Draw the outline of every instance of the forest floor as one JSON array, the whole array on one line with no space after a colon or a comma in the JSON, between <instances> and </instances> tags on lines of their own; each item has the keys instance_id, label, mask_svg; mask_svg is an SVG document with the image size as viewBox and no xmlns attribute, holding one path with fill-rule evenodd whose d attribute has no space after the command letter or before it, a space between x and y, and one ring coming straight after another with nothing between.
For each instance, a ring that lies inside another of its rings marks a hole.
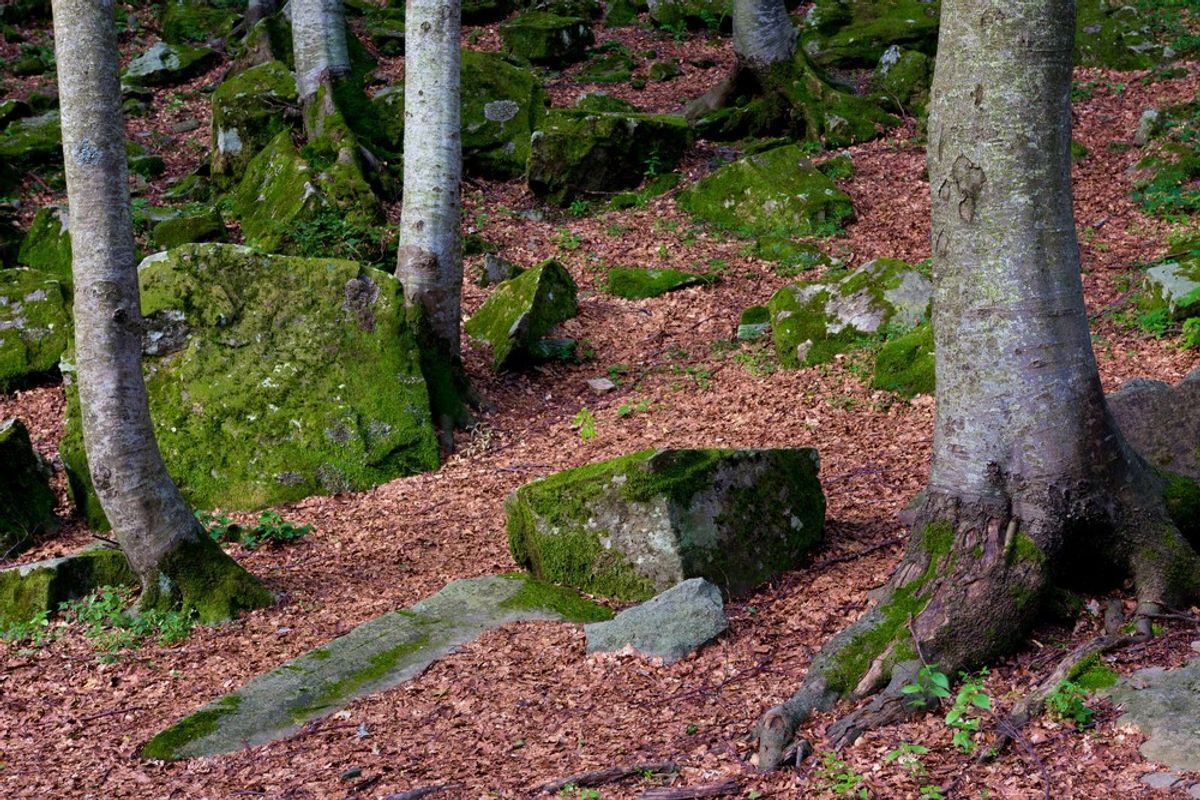
<instances>
[{"instance_id":1,"label":"forest floor","mask_svg":"<svg viewBox=\"0 0 1200 800\"><path fill-rule=\"evenodd\" d=\"M580 315L562 328L595 352L584 364L552 364L528 373L493 375L484 350L467 341L465 359L471 378L489 405L442 469L355 494L310 498L280 510L287 519L312 524L315 530L290 547L229 550L280 595L280 603L169 646L150 645L101 659L77 629L38 649L0 649L0 795L12 798L378 798L417 786L448 784L439 797L532 797L541 782L600 767L673 760L681 786L736 779L739 797L833 797L820 755L791 770L760 776L751 763L751 729L762 712L795 691L815 650L868 606L867 592L885 581L901 553L905 530L896 515L928 476L934 398L903 399L865 387L863 360L851 354L821 368L779 370L768 346L728 347L741 312L792 280L747 253L746 243L695 226L668 195L639 208L579 219L540 207L522 183L466 182L464 230L481 233L520 265L555 255L581 285ZM486 634L398 688L367 697L287 740L217 757L166 764L142 760L138 750L151 736L208 701L381 613L412 604L454 579L511 570L501 501L518 485L551 472L652 446L817 447L828 504L825 546L807 564L727 606L730 630L692 657L667 667L630 656L587 658L579 625L522 622ZM1193 99L1200 87L1200 65L1191 64L1186 77L1143 83L1144 74L1078 70L1077 80L1092 90L1075 104L1075 135L1091 152L1074 166L1077 217L1096 352L1107 391L1139 375L1175 382L1198 364L1197 354L1125 324L1119 314L1134 268L1164 252L1166 226L1131 203L1129 170L1140 154L1130 143L1143 109ZM1155 766L1139 756L1140 733L1117 726L1115 711L1097 700L1097 715L1086 731L1043 716L1025 728L1026 743L983 765L953 748L950 730L937 714L867 734L840 756L875 798L917 797L921 786L957 783L954 797L1162 797L1139 782ZM851 150L857 173L845 183L858 219L820 246L854 266L883 255L917 261L928 257L929 213L922 141L911 124ZM718 65L663 84L618 92L645 109L667 111L719 80L730 60L727 41L597 27L598 39L641 37L663 57L714 58ZM992 666L983 683L998 712L1009 708L1070 646L1098 633L1102 619L1086 611L1072 627L1038 629L1026 650ZM644 301L618 300L600 291L606 267L621 265L720 271L720 282ZM199 131L172 136L167 178L190 170L207 154L208 104L182 91L178 104L161 98L152 117L130 121L130 135L163 130L189 116L202 122ZM43 455L53 458L62 429L63 391L49 386L0 396L0 418L20 416ZM1104 659L1122 675L1149 665L1177 666L1200 649L1200 627L1168 621L1159 637ZM71 519L63 497L63 530L20 558L24 561L65 553L91 539L81 522ZM631 798L660 781L637 776L570 797ZM922 778L883 758L903 741L927 747ZM572 83L570 70L549 84L557 105L598 87ZM693 178L709 169L717 148L701 144L684 165ZM467 314L484 300L472 257L463 294ZM583 439L571 422L584 407L595 416L595 438ZM620 381L617 391L596 397L584 381L608 375ZM802 731L817 740L833 715L818 715ZM216 81L222 66L188 86Z\"/></svg>"}]
</instances>

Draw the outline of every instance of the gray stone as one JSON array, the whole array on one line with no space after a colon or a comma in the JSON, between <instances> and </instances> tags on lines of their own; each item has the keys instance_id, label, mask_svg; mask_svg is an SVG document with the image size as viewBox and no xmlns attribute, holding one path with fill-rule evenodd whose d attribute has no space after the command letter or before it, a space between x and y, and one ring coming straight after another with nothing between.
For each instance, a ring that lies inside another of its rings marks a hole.
<instances>
[{"instance_id":1,"label":"gray stone","mask_svg":"<svg viewBox=\"0 0 1200 800\"><path fill-rule=\"evenodd\" d=\"M308 721L325 716L347 705L352 699L393 687L422 673L431 663L490 629L521 620L592 622L608 618L610 612L566 590L544 584L522 575L502 575L454 581L434 595L407 609L387 613L356 627L353 631L249 681L235 692L221 697L154 737L142 751L146 758L173 760L230 752L284 738L298 731Z\"/></svg>"},{"instance_id":2,"label":"gray stone","mask_svg":"<svg viewBox=\"0 0 1200 800\"><path fill-rule=\"evenodd\" d=\"M586 381L592 392L598 395L602 395L612 391L617 388L616 384L611 380L607 378L593 378Z\"/></svg>"},{"instance_id":3,"label":"gray stone","mask_svg":"<svg viewBox=\"0 0 1200 800\"><path fill-rule=\"evenodd\" d=\"M1195 369L1174 387L1164 382L1146 379L1131 380L1107 398L1109 407L1126 438L1138 453L1155 467L1200 480L1200 452L1196 449L1200 438L1200 369Z\"/></svg>"},{"instance_id":4,"label":"gray stone","mask_svg":"<svg viewBox=\"0 0 1200 800\"><path fill-rule=\"evenodd\" d=\"M1167 765L1171 770L1200 771L1200 657L1176 669L1146 669L1120 681L1111 693L1111 700L1125 712L1117 723L1136 725L1148 738L1139 749L1143 757Z\"/></svg>"},{"instance_id":5,"label":"gray stone","mask_svg":"<svg viewBox=\"0 0 1200 800\"><path fill-rule=\"evenodd\" d=\"M133 59L122 73L122 85L133 87L166 86L179 84L205 72L220 58L213 49L183 45L174 45L159 41L145 52Z\"/></svg>"},{"instance_id":6,"label":"gray stone","mask_svg":"<svg viewBox=\"0 0 1200 800\"><path fill-rule=\"evenodd\" d=\"M1162 262L1146 271L1146 290L1157 300L1165 304L1173 319L1181 320L1194 316L1200 316L1200 255L1193 253L1181 258Z\"/></svg>"},{"instance_id":7,"label":"gray stone","mask_svg":"<svg viewBox=\"0 0 1200 800\"><path fill-rule=\"evenodd\" d=\"M53 372L69 343L71 332L70 304L67 290L58 279L38 270L18 268L0 270L0 392L19 388Z\"/></svg>"},{"instance_id":8,"label":"gray stone","mask_svg":"<svg viewBox=\"0 0 1200 800\"><path fill-rule=\"evenodd\" d=\"M494 253L487 253L484 257L479 283L483 287L503 282L517 277L524 271L521 267Z\"/></svg>"},{"instance_id":9,"label":"gray stone","mask_svg":"<svg viewBox=\"0 0 1200 800\"><path fill-rule=\"evenodd\" d=\"M1196 800L1200 800L1200 783L1195 783L1190 786L1188 790L1188 795Z\"/></svg>"},{"instance_id":10,"label":"gray stone","mask_svg":"<svg viewBox=\"0 0 1200 800\"><path fill-rule=\"evenodd\" d=\"M713 639L728 628L728 621L724 612L720 588L702 578L694 578L682 582L644 603L625 610L609 621L585 625L588 654L618 651L628 646L645 655L662 658L667 665L679 660Z\"/></svg>"},{"instance_id":11,"label":"gray stone","mask_svg":"<svg viewBox=\"0 0 1200 800\"><path fill-rule=\"evenodd\" d=\"M1141 778L1141 782L1152 789L1163 790L1169 789L1179 781L1179 776L1171 772L1153 772L1144 774Z\"/></svg>"},{"instance_id":12,"label":"gray stone","mask_svg":"<svg viewBox=\"0 0 1200 800\"><path fill-rule=\"evenodd\" d=\"M67 556L39 561L0 570L0 625L30 621L39 614L56 610L61 603L84 596L102 586L137 585L137 579L120 549L97 545Z\"/></svg>"},{"instance_id":13,"label":"gray stone","mask_svg":"<svg viewBox=\"0 0 1200 800\"><path fill-rule=\"evenodd\" d=\"M1155 108L1148 108L1144 110L1139 118L1138 126L1134 138L1134 143L1139 146L1144 146L1161 130L1162 120L1161 112Z\"/></svg>"},{"instance_id":14,"label":"gray stone","mask_svg":"<svg viewBox=\"0 0 1200 800\"><path fill-rule=\"evenodd\" d=\"M540 578L602 596L642 601L688 578L704 577L730 592L748 591L791 567L822 539L825 501L818 479L817 451L806 448L732 450L715 448L647 450L547 476L517 489L505 502L510 548L516 562L529 568Z\"/></svg>"}]
</instances>

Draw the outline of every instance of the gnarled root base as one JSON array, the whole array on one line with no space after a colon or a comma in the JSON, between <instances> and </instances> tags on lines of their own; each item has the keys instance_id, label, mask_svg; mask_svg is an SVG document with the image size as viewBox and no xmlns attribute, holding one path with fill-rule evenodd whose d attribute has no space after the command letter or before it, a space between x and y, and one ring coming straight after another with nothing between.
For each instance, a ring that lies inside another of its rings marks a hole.
<instances>
[{"instance_id":1,"label":"gnarled root base","mask_svg":"<svg viewBox=\"0 0 1200 800\"><path fill-rule=\"evenodd\" d=\"M1083 572L1112 578L1132 577L1138 595L1137 633L1120 637L1114 631L1076 650L1008 717L1005 729L1016 730L1041 709L1047 695L1084 659L1149 637L1149 621L1158 610L1200 595L1200 557L1182 535L1157 496L1162 483L1153 478L1116 494L1099 494L1067 504L1059 495L1044 493L1038 520L1021 521L1006 508L988 508L977 502L969 507L958 498L929 494L916 524L906 554L876 605L855 623L836 635L814 659L802 687L792 699L767 711L758 724L759 769L774 770L788 759L795 731L813 712L831 709L839 697L874 700L835 723L827 732L828 744L835 748L852 742L866 730L900 721L912 714L901 687L913 683L923 661L949 674L979 666L1019 645L1035 621L1049 591L1073 574L1057 567L1069 564L1074 575L1080 574L1081 558L1091 557Z\"/></svg>"},{"instance_id":2,"label":"gnarled root base","mask_svg":"<svg viewBox=\"0 0 1200 800\"><path fill-rule=\"evenodd\" d=\"M157 575L142 577L142 592L139 604L140 610L178 608L193 609L201 623L208 624L231 619L240 611L265 607L274 603L274 596L253 576L228 555L202 530L195 535L182 539L159 563Z\"/></svg>"}]
</instances>

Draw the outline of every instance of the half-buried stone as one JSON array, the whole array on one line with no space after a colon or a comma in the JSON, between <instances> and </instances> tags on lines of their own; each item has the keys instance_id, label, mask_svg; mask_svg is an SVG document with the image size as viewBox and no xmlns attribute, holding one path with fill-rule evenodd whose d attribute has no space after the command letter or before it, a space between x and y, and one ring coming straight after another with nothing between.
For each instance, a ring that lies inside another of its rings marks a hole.
<instances>
[{"instance_id":1,"label":"half-buried stone","mask_svg":"<svg viewBox=\"0 0 1200 800\"><path fill-rule=\"evenodd\" d=\"M58 279L38 270L20 268L16 269L0 269L0 392L12 391L53 374L70 340L72 328L68 290Z\"/></svg>"},{"instance_id":2,"label":"half-buried stone","mask_svg":"<svg viewBox=\"0 0 1200 800\"><path fill-rule=\"evenodd\" d=\"M123 552L116 548L105 546L93 546L70 555L25 564L0 570L0 625L26 623L43 613L55 612L62 603L82 597L104 586L137 586L138 582Z\"/></svg>"},{"instance_id":3,"label":"half-buried stone","mask_svg":"<svg viewBox=\"0 0 1200 800\"><path fill-rule=\"evenodd\" d=\"M612 295L625 299L634 300L652 298L683 288L714 283L718 276L711 274L699 274L670 269L650 269L631 267L615 267L609 270L605 290Z\"/></svg>"},{"instance_id":4,"label":"half-buried stone","mask_svg":"<svg viewBox=\"0 0 1200 800\"><path fill-rule=\"evenodd\" d=\"M662 658L667 665L679 660L725 631L729 623L724 611L720 588L702 578L693 578L682 582L644 603L622 611L611 620L585 625L588 654L618 652L629 646L643 655Z\"/></svg>"},{"instance_id":5,"label":"half-buried stone","mask_svg":"<svg viewBox=\"0 0 1200 800\"><path fill-rule=\"evenodd\" d=\"M143 363L155 431L167 468L188 500L199 508L255 509L316 494L363 490L398 477L438 467L438 453L415 336L405 322L401 285L392 275L349 261L264 255L236 245L190 244L145 259L138 269L143 313L146 317ZM90 485L82 442L75 386L69 385L67 426L61 449L74 498L94 526L104 524Z\"/></svg>"},{"instance_id":6,"label":"half-buried stone","mask_svg":"<svg viewBox=\"0 0 1200 800\"><path fill-rule=\"evenodd\" d=\"M543 579L598 595L624 600L644 600L690 577L704 577L730 592L748 591L793 566L822 539L825 502L818 478L818 455L812 448L780 449L682 449L648 450L554 474L518 488L505 502L508 536L513 559Z\"/></svg>"},{"instance_id":7,"label":"half-buried stone","mask_svg":"<svg viewBox=\"0 0 1200 800\"><path fill-rule=\"evenodd\" d=\"M306 722L330 714L356 698L393 687L420 674L431 663L490 629L522 620L593 622L610 618L611 612L567 590L544 584L523 575L499 575L455 581L410 608L388 613L362 624L349 633L249 681L237 691L221 697L152 738L141 751L146 758L173 760L229 752L279 739L298 732Z\"/></svg>"},{"instance_id":8,"label":"half-buried stone","mask_svg":"<svg viewBox=\"0 0 1200 800\"><path fill-rule=\"evenodd\" d=\"M488 342L492 350L492 367L497 371L533 361L538 342L557 325L579 313L576 298L577 287L569 273L556 261L548 260L508 280L501 282L489 298L465 324L465 329L470 336Z\"/></svg>"}]
</instances>

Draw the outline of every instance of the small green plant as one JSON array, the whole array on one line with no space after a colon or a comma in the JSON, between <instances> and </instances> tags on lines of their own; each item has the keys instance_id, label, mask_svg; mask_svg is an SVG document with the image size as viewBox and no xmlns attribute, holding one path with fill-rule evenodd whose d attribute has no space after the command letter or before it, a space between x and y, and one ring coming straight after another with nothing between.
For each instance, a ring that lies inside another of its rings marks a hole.
<instances>
[{"instance_id":1,"label":"small green plant","mask_svg":"<svg viewBox=\"0 0 1200 800\"><path fill-rule=\"evenodd\" d=\"M197 519L213 539L219 542L239 542L244 548L252 550L264 544L277 545L295 541L310 532L314 526L310 524L300 525L284 520L278 512L273 510L266 510L261 513L257 524L247 528L233 522L227 515L218 512L196 511Z\"/></svg>"},{"instance_id":2,"label":"small green plant","mask_svg":"<svg viewBox=\"0 0 1200 800\"><path fill-rule=\"evenodd\" d=\"M591 209L590 205L586 200L580 199L573 200L568 208L568 213L573 217L579 218L587 216Z\"/></svg>"},{"instance_id":3,"label":"small green plant","mask_svg":"<svg viewBox=\"0 0 1200 800\"><path fill-rule=\"evenodd\" d=\"M573 251L579 248L582 243L582 239L574 232L566 228L560 228L552 238L552 241L559 247L568 251Z\"/></svg>"},{"instance_id":4,"label":"small green plant","mask_svg":"<svg viewBox=\"0 0 1200 800\"><path fill-rule=\"evenodd\" d=\"M652 401L648 399L644 399L633 403L624 403L619 406L617 410L618 417L624 417L631 416L638 413L645 413L652 409Z\"/></svg>"},{"instance_id":5,"label":"small green plant","mask_svg":"<svg viewBox=\"0 0 1200 800\"><path fill-rule=\"evenodd\" d=\"M595 418L592 412L585 406L579 410L572 420L570 428L577 430L580 438L585 441L596 438Z\"/></svg>"},{"instance_id":6,"label":"small green plant","mask_svg":"<svg viewBox=\"0 0 1200 800\"><path fill-rule=\"evenodd\" d=\"M1089 724L1094 716L1094 710L1086 704L1087 691L1077 684L1069 680L1065 680L1057 684L1046 699L1046 708L1059 719L1072 721L1077 729Z\"/></svg>"},{"instance_id":7,"label":"small green plant","mask_svg":"<svg viewBox=\"0 0 1200 800\"><path fill-rule=\"evenodd\" d=\"M55 638L54 630L51 626L49 620L49 611L42 611L28 621L11 623L0 629L0 639L12 645L27 644L33 648L40 648Z\"/></svg>"},{"instance_id":8,"label":"small green plant","mask_svg":"<svg viewBox=\"0 0 1200 800\"><path fill-rule=\"evenodd\" d=\"M1135 325L1144 331L1159 339L1166 334L1170 326L1170 318L1168 310L1163 307L1137 313L1134 318Z\"/></svg>"},{"instance_id":9,"label":"small green plant","mask_svg":"<svg viewBox=\"0 0 1200 800\"><path fill-rule=\"evenodd\" d=\"M991 702L989 697L983 690L983 679L987 673L985 668L976 676L960 673L962 683L951 707L945 717L946 724L955 730L951 742L963 753L970 754L975 748L974 735L980 728L981 718L974 710L991 711Z\"/></svg>"},{"instance_id":10,"label":"small green plant","mask_svg":"<svg viewBox=\"0 0 1200 800\"><path fill-rule=\"evenodd\" d=\"M240 530L240 526L233 522L230 517L218 511L196 510L195 515L197 520L211 538L219 542L235 540Z\"/></svg>"},{"instance_id":11,"label":"small green plant","mask_svg":"<svg viewBox=\"0 0 1200 800\"><path fill-rule=\"evenodd\" d=\"M894 763L903 768L916 778L926 774L926 769L920 756L928 754L928 748L922 745L904 742L896 748L885 754L884 759L885 763Z\"/></svg>"},{"instance_id":12,"label":"small green plant","mask_svg":"<svg viewBox=\"0 0 1200 800\"><path fill-rule=\"evenodd\" d=\"M1180 348L1189 349L1200 348L1200 317L1192 317L1185 320L1182 325L1180 344Z\"/></svg>"},{"instance_id":13,"label":"small green plant","mask_svg":"<svg viewBox=\"0 0 1200 800\"><path fill-rule=\"evenodd\" d=\"M829 751L824 754L822 764L817 771L818 781L824 790L838 797L860 798L864 800L869 797L869 789L864 785L865 777L851 768L848 764L839 758L835 752Z\"/></svg>"},{"instance_id":14,"label":"small green plant","mask_svg":"<svg viewBox=\"0 0 1200 800\"><path fill-rule=\"evenodd\" d=\"M81 599L62 604L60 608L69 624L81 625L85 636L95 648L111 653L139 646L152 639L163 645L176 643L186 638L196 623L196 616L193 609L174 610L148 609L134 613L129 610L133 603L133 588L104 586Z\"/></svg>"},{"instance_id":15,"label":"small green plant","mask_svg":"<svg viewBox=\"0 0 1200 800\"><path fill-rule=\"evenodd\" d=\"M778 370L778 360L773 346L765 345L752 345L743 349L735 355L734 360L745 368L748 373L754 377L764 377L772 374Z\"/></svg>"},{"instance_id":16,"label":"small green plant","mask_svg":"<svg viewBox=\"0 0 1200 800\"><path fill-rule=\"evenodd\" d=\"M569 798L572 800L599 800L602 796L598 789L577 787L574 783L565 786L559 791L559 798Z\"/></svg>"},{"instance_id":17,"label":"small green plant","mask_svg":"<svg viewBox=\"0 0 1200 800\"><path fill-rule=\"evenodd\" d=\"M905 701L910 708L923 709L931 706L936 707L942 699L950 698L950 684L949 677L938 669L937 665L924 664L918 671L915 681L902 687L900 692L909 698Z\"/></svg>"},{"instance_id":18,"label":"small green plant","mask_svg":"<svg viewBox=\"0 0 1200 800\"><path fill-rule=\"evenodd\" d=\"M607 376L612 382L618 386L622 385L623 376L627 375L630 371L630 367L625 364L617 363L606 368L606 372Z\"/></svg>"},{"instance_id":19,"label":"small green plant","mask_svg":"<svg viewBox=\"0 0 1200 800\"><path fill-rule=\"evenodd\" d=\"M944 800L946 796L943 791L942 787L937 785L925 785L920 788L919 793L920 800Z\"/></svg>"}]
</instances>

